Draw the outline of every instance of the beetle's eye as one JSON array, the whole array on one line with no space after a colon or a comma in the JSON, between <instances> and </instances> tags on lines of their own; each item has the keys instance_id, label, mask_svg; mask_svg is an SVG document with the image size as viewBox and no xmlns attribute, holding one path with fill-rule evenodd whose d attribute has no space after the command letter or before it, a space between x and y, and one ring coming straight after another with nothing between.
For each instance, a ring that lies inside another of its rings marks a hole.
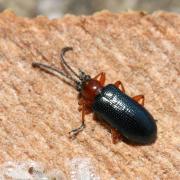
<instances>
[{"instance_id":1,"label":"beetle's eye","mask_svg":"<svg viewBox=\"0 0 180 180\"><path fill-rule=\"evenodd\" d=\"M92 78L88 75L86 75L85 80L90 80Z\"/></svg>"},{"instance_id":2,"label":"beetle's eye","mask_svg":"<svg viewBox=\"0 0 180 180\"><path fill-rule=\"evenodd\" d=\"M77 91L81 91L82 87L82 83L81 82L77 82L76 85L76 87Z\"/></svg>"}]
</instances>

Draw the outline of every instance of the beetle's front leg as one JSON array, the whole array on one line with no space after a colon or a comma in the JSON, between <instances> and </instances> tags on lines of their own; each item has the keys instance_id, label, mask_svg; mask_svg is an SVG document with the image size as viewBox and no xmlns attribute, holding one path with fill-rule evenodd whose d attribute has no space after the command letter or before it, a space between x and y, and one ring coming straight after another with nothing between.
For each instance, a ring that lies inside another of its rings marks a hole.
<instances>
[{"instance_id":1,"label":"beetle's front leg","mask_svg":"<svg viewBox=\"0 0 180 180\"><path fill-rule=\"evenodd\" d=\"M89 108L88 107L88 106L90 102L83 100L85 99L80 99L79 104L80 106L79 111L82 111L82 117L81 124L78 128L74 129L73 130L69 132L71 138L73 138L80 132L85 128L85 115L86 115L92 112L93 111Z\"/></svg>"},{"instance_id":2,"label":"beetle's front leg","mask_svg":"<svg viewBox=\"0 0 180 180\"><path fill-rule=\"evenodd\" d=\"M73 137L77 136L78 133L82 131L85 127L85 122L84 124L85 120L85 105L82 105L82 118L81 125L77 128L76 128L69 132L70 138L75 138Z\"/></svg>"},{"instance_id":3,"label":"beetle's front leg","mask_svg":"<svg viewBox=\"0 0 180 180\"><path fill-rule=\"evenodd\" d=\"M87 111L93 112L89 110L92 109L90 107L92 106L92 102L88 101L81 97L78 102L79 107L78 110L81 111L82 111L82 108L84 104L85 106L85 112L89 112Z\"/></svg>"},{"instance_id":4,"label":"beetle's front leg","mask_svg":"<svg viewBox=\"0 0 180 180\"><path fill-rule=\"evenodd\" d=\"M97 79L96 80L100 77L99 81L102 86L105 84L106 76L104 72L102 72L100 73L93 78L93 79Z\"/></svg>"}]
</instances>

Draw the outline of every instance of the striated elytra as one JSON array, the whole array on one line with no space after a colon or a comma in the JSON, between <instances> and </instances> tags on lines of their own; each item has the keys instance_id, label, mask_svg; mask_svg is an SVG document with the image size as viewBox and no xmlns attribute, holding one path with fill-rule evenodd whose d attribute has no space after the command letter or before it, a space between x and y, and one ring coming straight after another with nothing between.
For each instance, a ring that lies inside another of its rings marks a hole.
<instances>
[{"instance_id":1,"label":"striated elytra","mask_svg":"<svg viewBox=\"0 0 180 180\"><path fill-rule=\"evenodd\" d=\"M105 82L105 73L100 73L93 78L83 72L84 71L79 70L79 74L71 68L65 60L63 55L68 51L73 49L70 47L64 47L61 52L61 62L64 70L63 71L45 64L34 62L32 63L33 67L37 67L50 73L55 74L61 75L67 83L73 86L79 93L79 111L82 111L82 122L80 127L73 129L70 133L71 137L74 137L81 131L85 128L85 115L93 112L100 117L111 126L112 138L113 143L115 143L120 139L120 135L126 139L133 143L140 144L150 144L156 141L157 135L157 128L156 123L154 119L150 113L144 108L144 95L139 95L132 98L125 94L125 90L120 80L115 83L104 86Z\"/></svg>"},{"instance_id":2,"label":"striated elytra","mask_svg":"<svg viewBox=\"0 0 180 180\"><path fill-rule=\"evenodd\" d=\"M121 92L118 88L111 84L109 84L102 89L101 93L97 95L93 104L93 111L104 120L108 123L125 137L129 140L135 143L142 144L148 144L152 143L156 140L157 132L157 127L155 121L150 113L141 105L125 94Z\"/></svg>"}]
</instances>

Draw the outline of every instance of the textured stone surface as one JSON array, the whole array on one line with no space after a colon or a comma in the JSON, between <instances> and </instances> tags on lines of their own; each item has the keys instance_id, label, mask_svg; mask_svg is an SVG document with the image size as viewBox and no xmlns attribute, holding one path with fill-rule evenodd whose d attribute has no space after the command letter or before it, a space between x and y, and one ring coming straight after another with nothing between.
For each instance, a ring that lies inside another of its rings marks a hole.
<instances>
[{"instance_id":1,"label":"textured stone surface","mask_svg":"<svg viewBox=\"0 0 180 180\"><path fill-rule=\"evenodd\" d=\"M157 12L149 14L130 12L119 14L114 14L107 12L101 12L89 17L67 16L61 19L51 21L44 17L39 17L32 19L17 17L12 12L6 11L0 15L0 148L0 163L10 160L33 160L43 163L49 168L59 168L69 177L68 168L65 161L74 157L87 157L91 159L98 175L103 179L109 179L113 177L117 179L132 179L136 178L147 179L180 179L180 124L179 120L180 110L180 77L180 15L171 13ZM127 94L133 96L139 94L145 94L145 105L152 113L157 120L158 132L158 139L156 143L150 146L132 146L122 142L115 145L111 143L111 134L106 128L92 118L92 114L86 117L87 128L74 140L68 139L68 132L80 124L80 115L77 103L77 92L66 84L56 77L31 67L32 61L38 61L54 65L61 69L59 61L59 52L65 45L74 47L74 52L70 52L67 56L73 66L82 69L93 76L102 71L107 73L107 83L121 80L124 84Z\"/></svg>"}]
</instances>

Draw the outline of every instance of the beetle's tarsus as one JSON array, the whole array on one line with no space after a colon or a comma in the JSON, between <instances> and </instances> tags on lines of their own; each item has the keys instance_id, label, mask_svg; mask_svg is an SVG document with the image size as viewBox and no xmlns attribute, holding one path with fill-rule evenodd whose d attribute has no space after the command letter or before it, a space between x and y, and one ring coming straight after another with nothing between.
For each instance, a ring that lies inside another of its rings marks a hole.
<instances>
[{"instance_id":1,"label":"beetle's tarsus","mask_svg":"<svg viewBox=\"0 0 180 180\"><path fill-rule=\"evenodd\" d=\"M69 133L70 138L73 139L82 131L83 131L84 127L85 129L85 124L83 123L82 122L81 126L75 129L74 129L71 131Z\"/></svg>"}]
</instances>

